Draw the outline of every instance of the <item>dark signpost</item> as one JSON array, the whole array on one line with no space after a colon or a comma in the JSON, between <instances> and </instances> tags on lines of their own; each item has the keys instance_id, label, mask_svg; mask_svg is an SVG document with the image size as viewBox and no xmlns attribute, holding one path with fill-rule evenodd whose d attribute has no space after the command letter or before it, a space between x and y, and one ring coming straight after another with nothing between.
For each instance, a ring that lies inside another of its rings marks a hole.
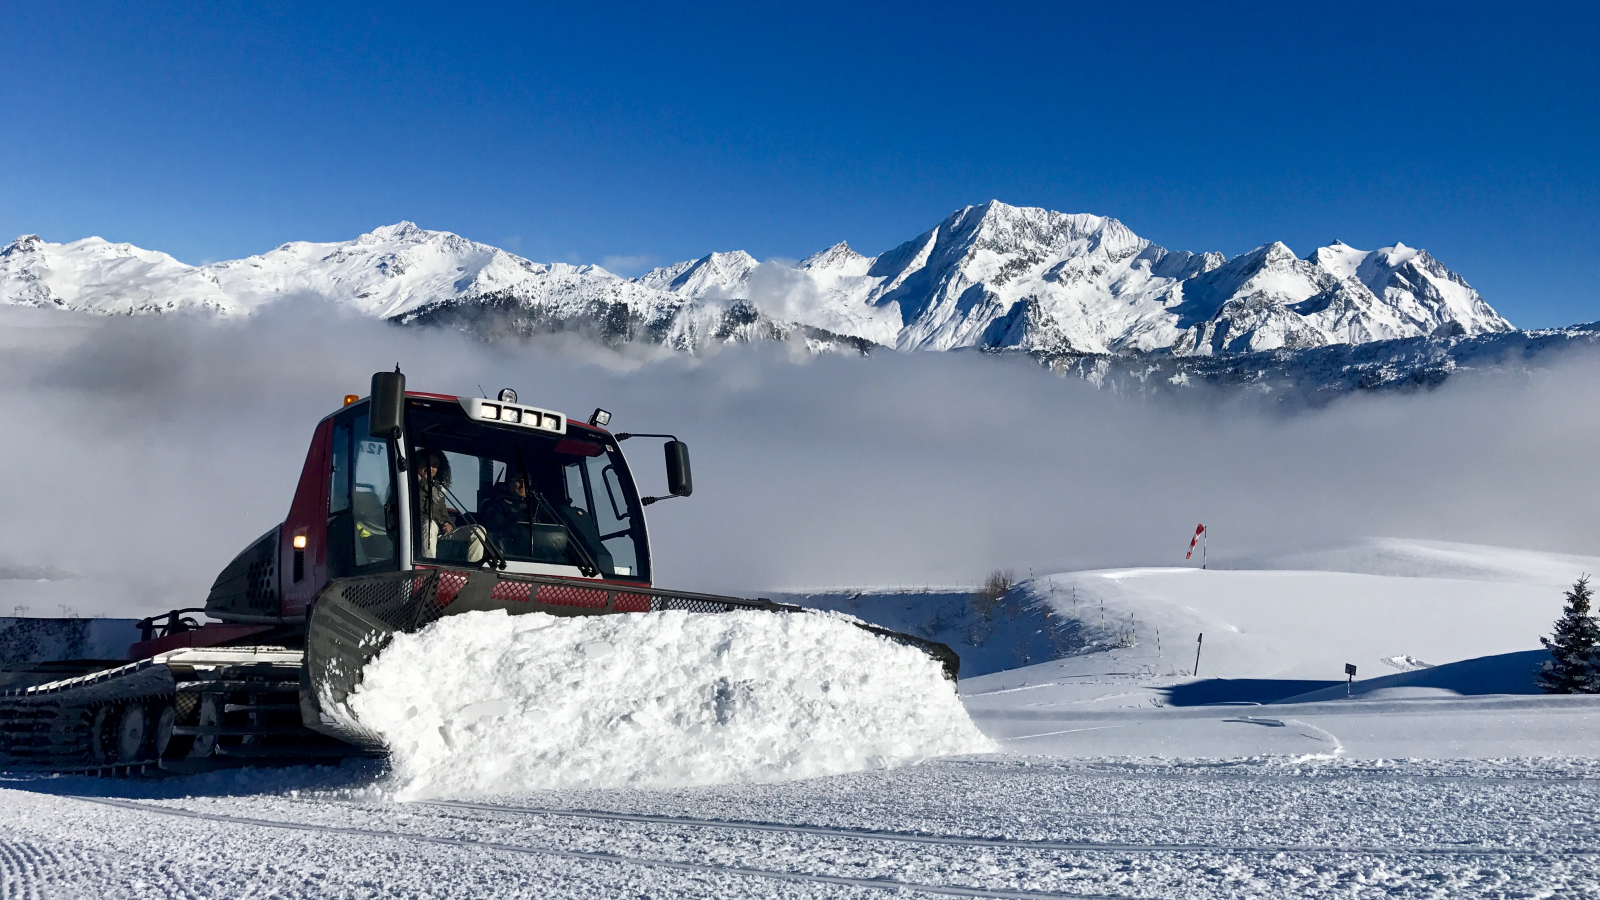
<instances>
[{"instance_id":1,"label":"dark signpost","mask_svg":"<svg viewBox=\"0 0 1600 900\"><path fill-rule=\"evenodd\" d=\"M1344 668L1348 678L1347 683L1347 699L1351 694L1351 686L1357 671L1356 665L1347 663Z\"/></svg>"}]
</instances>

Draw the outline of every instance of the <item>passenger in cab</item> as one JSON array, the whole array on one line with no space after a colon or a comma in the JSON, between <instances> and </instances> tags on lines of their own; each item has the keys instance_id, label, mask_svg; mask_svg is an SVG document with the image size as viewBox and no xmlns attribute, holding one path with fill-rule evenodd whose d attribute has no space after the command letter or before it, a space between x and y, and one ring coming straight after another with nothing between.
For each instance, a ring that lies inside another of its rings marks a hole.
<instances>
[{"instance_id":1,"label":"passenger in cab","mask_svg":"<svg viewBox=\"0 0 1600 900\"><path fill-rule=\"evenodd\" d=\"M421 557L446 562L480 563L483 559L486 533L481 525L469 525L458 528L454 523L448 504L451 475L448 458L442 453L429 450L423 452L418 461L418 497L421 526Z\"/></svg>"}]
</instances>

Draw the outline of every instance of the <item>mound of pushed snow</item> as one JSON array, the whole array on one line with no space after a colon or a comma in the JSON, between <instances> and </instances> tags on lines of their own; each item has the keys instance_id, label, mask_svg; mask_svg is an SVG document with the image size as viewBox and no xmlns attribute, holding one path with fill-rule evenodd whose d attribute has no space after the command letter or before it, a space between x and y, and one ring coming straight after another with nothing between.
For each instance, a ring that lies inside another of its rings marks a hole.
<instances>
[{"instance_id":1,"label":"mound of pushed snow","mask_svg":"<svg viewBox=\"0 0 1600 900\"><path fill-rule=\"evenodd\" d=\"M837 615L742 612L712 615L677 612L581 617L474 612L441 619L416 634L400 634L366 669L362 686L348 701L352 712L388 744L398 792L403 797L483 795L562 787L664 787L748 781L765 782L843 773L995 748L971 722L938 663L918 650L874 636Z\"/></svg>"}]
</instances>

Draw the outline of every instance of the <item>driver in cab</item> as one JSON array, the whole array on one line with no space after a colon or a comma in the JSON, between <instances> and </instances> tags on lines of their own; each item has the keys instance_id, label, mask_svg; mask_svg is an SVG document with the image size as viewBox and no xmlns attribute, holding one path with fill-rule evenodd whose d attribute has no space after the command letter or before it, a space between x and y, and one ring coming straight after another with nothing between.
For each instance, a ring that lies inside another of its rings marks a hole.
<instances>
[{"instance_id":1,"label":"driver in cab","mask_svg":"<svg viewBox=\"0 0 1600 900\"><path fill-rule=\"evenodd\" d=\"M532 515L529 493L529 480L525 472L516 470L508 482L498 484L482 506L479 517L500 546L512 548L517 552L525 552L532 542Z\"/></svg>"}]
</instances>

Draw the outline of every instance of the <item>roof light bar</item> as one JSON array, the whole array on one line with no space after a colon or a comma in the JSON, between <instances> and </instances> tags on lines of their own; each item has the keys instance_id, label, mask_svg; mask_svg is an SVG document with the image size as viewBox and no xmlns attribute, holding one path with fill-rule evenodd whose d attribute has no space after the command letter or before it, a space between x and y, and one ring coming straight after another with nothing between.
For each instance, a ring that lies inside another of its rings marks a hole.
<instances>
[{"instance_id":1,"label":"roof light bar","mask_svg":"<svg viewBox=\"0 0 1600 900\"><path fill-rule=\"evenodd\" d=\"M515 425L554 434L567 434L567 419L562 413L505 402L499 402L478 398L460 398L460 402L470 418L475 420Z\"/></svg>"}]
</instances>

